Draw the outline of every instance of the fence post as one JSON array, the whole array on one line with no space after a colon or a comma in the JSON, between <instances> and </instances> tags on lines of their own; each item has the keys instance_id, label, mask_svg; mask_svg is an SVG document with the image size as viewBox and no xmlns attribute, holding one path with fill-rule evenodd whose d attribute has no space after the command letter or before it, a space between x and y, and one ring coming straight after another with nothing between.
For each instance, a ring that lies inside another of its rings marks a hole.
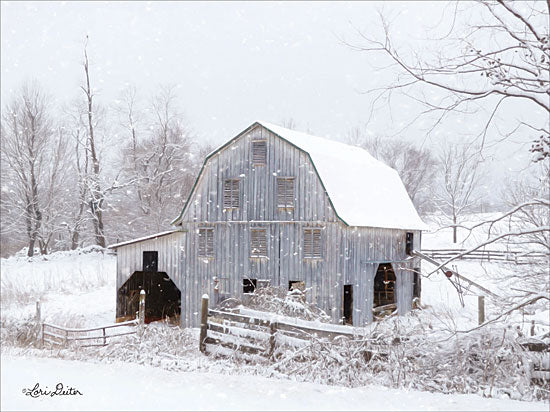
<instances>
[{"instance_id":1,"label":"fence post","mask_svg":"<svg viewBox=\"0 0 550 412\"><path fill-rule=\"evenodd\" d=\"M270 325L270 333L269 346L270 344L269 353L269 357L271 357L273 355L275 347L275 340L276 326L276 322L271 322Z\"/></svg>"},{"instance_id":2,"label":"fence post","mask_svg":"<svg viewBox=\"0 0 550 412\"><path fill-rule=\"evenodd\" d=\"M106 332L105 328L102 328L103 336L103 344L105 347L106 343Z\"/></svg>"},{"instance_id":3,"label":"fence post","mask_svg":"<svg viewBox=\"0 0 550 412\"><path fill-rule=\"evenodd\" d=\"M199 348L202 353L206 352L205 351L205 342L207 335L207 330L208 308L208 304L209 298L207 294L202 295L201 312L201 324L200 333Z\"/></svg>"},{"instance_id":4,"label":"fence post","mask_svg":"<svg viewBox=\"0 0 550 412\"><path fill-rule=\"evenodd\" d=\"M485 321L485 311L484 296L478 296L478 324L480 325L484 323Z\"/></svg>"},{"instance_id":5,"label":"fence post","mask_svg":"<svg viewBox=\"0 0 550 412\"><path fill-rule=\"evenodd\" d=\"M41 304L40 300L37 300L36 303L36 319L37 323L40 323L41 321Z\"/></svg>"},{"instance_id":6,"label":"fence post","mask_svg":"<svg viewBox=\"0 0 550 412\"><path fill-rule=\"evenodd\" d=\"M141 325L143 325L145 320L145 304L146 292L142 289L140 293L139 302L139 315L138 317L140 326Z\"/></svg>"},{"instance_id":7,"label":"fence post","mask_svg":"<svg viewBox=\"0 0 550 412\"><path fill-rule=\"evenodd\" d=\"M535 335L535 320L532 320L531 323L530 335L533 336Z\"/></svg>"},{"instance_id":8,"label":"fence post","mask_svg":"<svg viewBox=\"0 0 550 412\"><path fill-rule=\"evenodd\" d=\"M36 303L36 331L37 337L36 335L37 341L41 339L40 333L43 328L41 330L41 305L40 300L37 300Z\"/></svg>"}]
</instances>

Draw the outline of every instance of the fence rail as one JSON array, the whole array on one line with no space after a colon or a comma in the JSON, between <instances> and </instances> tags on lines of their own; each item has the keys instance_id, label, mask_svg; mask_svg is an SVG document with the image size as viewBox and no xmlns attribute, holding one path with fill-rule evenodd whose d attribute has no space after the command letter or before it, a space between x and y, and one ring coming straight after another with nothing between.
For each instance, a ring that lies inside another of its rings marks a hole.
<instances>
[{"instance_id":1,"label":"fence rail","mask_svg":"<svg viewBox=\"0 0 550 412\"><path fill-rule=\"evenodd\" d=\"M236 350L242 354L261 356L267 358L271 357L278 346L284 345L298 347L304 346L313 337L333 340L340 337L347 337L351 339L364 336L348 331L341 330L337 331L280 321L273 321L243 314L222 311L208 308L208 299L203 298L201 317L200 350L204 353L215 353L226 354L228 348L233 354Z\"/></svg>"},{"instance_id":2,"label":"fence rail","mask_svg":"<svg viewBox=\"0 0 550 412\"><path fill-rule=\"evenodd\" d=\"M127 331L109 334L107 332L116 328L127 327L134 327L138 324L137 320L130 321L90 328L68 328L44 322L42 325L41 338L43 347L46 344L61 346L66 346L72 343L79 343L80 347L99 346L104 346L108 344L110 339L117 337L128 335L137 333L135 329Z\"/></svg>"},{"instance_id":3,"label":"fence rail","mask_svg":"<svg viewBox=\"0 0 550 412\"><path fill-rule=\"evenodd\" d=\"M273 321L243 314L222 311L208 308L208 298L204 296L202 302L200 344L200 350L206 354L216 354L228 356L237 355L242 358L259 357L266 359L276 356L277 348L281 346L289 346L297 348L306 346L313 336L320 338L327 338L334 341L340 337L368 339L367 336L342 330L334 331L280 321ZM550 381L550 345L535 339L530 339L520 345L534 358L530 368L531 378L534 383L545 385ZM368 347L363 356L368 360L375 354L382 357L387 356L387 344L379 346L375 344ZM407 338L403 338L396 342L392 342L391 345L399 344ZM535 358L532 353L538 353Z\"/></svg>"},{"instance_id":4,"label":"fence rail","mask_svg":"<svg viewBox=\"0 0 550 412\"><path fill-rule=\"evenodd\" d=\"M491 261L503 261L512 262L516 264L527 264L536 261L540 261L548 258L548 254L537 252L508 251L502 250L498 250L480 249L469 253L459 258L463 260L478 260L490 262ZM422 253L429 256L434 259L444 259L446 260L460 255L469 249L458 249L421 249Z\"/></svg>"}]
</instances>

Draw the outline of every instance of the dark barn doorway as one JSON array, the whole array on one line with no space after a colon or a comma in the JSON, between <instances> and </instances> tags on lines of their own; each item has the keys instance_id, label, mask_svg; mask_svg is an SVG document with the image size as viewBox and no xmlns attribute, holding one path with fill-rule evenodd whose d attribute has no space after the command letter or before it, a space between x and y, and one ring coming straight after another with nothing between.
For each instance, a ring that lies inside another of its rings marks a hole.
<instances>
[{"instance_id":1,"label":"dark barn doorway","mask_svg":"<svg viewBox=\"0 0 550 412\"><path fill-rule=\"evenodd\" d=\"M353 285L344 285L343 296L343 318L344 324L353 324L352 314L353 312Z\"/></svg>"},{"instance_id":2,"label":"dark barn doorway","mask_svg":"<svg viewBox=\"0 0 550 412\"><path fill-rule=\"evenodd\" d=\"M168 318L169 322L179 324L181 311L181 292L165 272L147 271L136 271L132 275L119 289L117 295L117 322L136 319L136 313L139 309L139 295L142 288L146 293L145 316L145 323L148 323Z\"/></svg>"},{"instance_id":3,"label":"dark barn doorway","mask_svg":"<svg viewBox=\"0 0 550 412\"><path fill-rule=\"evenodd\" d=\"M374 296L373 307L383 306L395 303L395 286L396 278L395 273L390 263L380 263L374 279Z\"/></svg>"}]
</instances>

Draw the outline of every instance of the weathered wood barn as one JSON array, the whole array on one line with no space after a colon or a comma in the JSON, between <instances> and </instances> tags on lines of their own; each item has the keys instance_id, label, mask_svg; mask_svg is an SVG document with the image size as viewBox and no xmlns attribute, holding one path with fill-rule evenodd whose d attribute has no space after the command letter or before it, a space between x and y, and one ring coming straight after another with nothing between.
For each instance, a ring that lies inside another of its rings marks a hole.
<instances>
[{"instance_id":1,"label":"weathered wood barn","mask_svg":"<svg viewBox=\"0 0 550 412\"><path fill-rule=\"evenodd\" d=\"M411 310L413 297L420 294L420 280L414 269L420 266L419 260L408 253L412 248L420 250L421 231L424 227L396 171L374 158L365 150L334 141L294 131L264 122L256 122L207 156L181 214L173 222L174 230L113 245L117 252L117 320L133 318L137 309L138 291L144 287L148 295L146 316L151 320L180 315L182 326L199 326L200 297L209 293L212 305L226 297L240 297L265 284L305 290L306 299L327 312L335 323L345 322L358 326L373 320L373 307L395 303L400 314Z\"/></svg>"}]
</instances>

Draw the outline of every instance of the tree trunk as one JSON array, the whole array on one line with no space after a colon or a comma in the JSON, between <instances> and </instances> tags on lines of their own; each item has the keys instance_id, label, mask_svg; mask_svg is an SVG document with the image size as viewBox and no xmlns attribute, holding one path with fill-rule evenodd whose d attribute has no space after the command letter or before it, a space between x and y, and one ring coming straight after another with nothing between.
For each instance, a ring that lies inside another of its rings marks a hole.
<instances>
[{"instance_id":1,"label":"tree trunk","mask_svg":"<svg viewBox=\"0 0 550 412\"><path fill-rule=\"evenodd\" d=\"M87 99L88 115L89 146L92 162L92 180L90 208L93 218L93 222L96 244L102 247L106 246L103 221L102 210L104 195L101 189L99 180L100 170L100 165L95 146L95 142L93 120L93 96L90 84L88 58L86 48L84 50L85 60L84 67L86 79L86 89L84 89Z\"/></svg>"},{"instance_id":2,"label":"tree trunk","mask_svg":"<svg viewBox=\"0 0 550 412\"><path fill-rule=\"evenodd\" d=\"M457 225L457 218L455 214L453 217L453 243L457 243L457 228L456 223Z\"/></svg>"},{"instance_id":3,"label":"tree trunk","mask_svg":"<svg viewBox=\"0 0 550 412\"><path fill-rule=\"evenodd\" d=\"M79 238L79 231L78 227L75 227L72 232L71 239L71 250L75 250L78 246Z\"/></svg>"},{"instance_id":4,"label":"tree trunk","mask_svg":"<svg viewBox=\"0 0 550 412\"><path fill-rule=\"evenodd\" d=\"M34 238L30 238L29 241L29 243L27 255L29 257L33 257L34 253L34 248L35 240Z\"/></svg>"}]
</instances>

